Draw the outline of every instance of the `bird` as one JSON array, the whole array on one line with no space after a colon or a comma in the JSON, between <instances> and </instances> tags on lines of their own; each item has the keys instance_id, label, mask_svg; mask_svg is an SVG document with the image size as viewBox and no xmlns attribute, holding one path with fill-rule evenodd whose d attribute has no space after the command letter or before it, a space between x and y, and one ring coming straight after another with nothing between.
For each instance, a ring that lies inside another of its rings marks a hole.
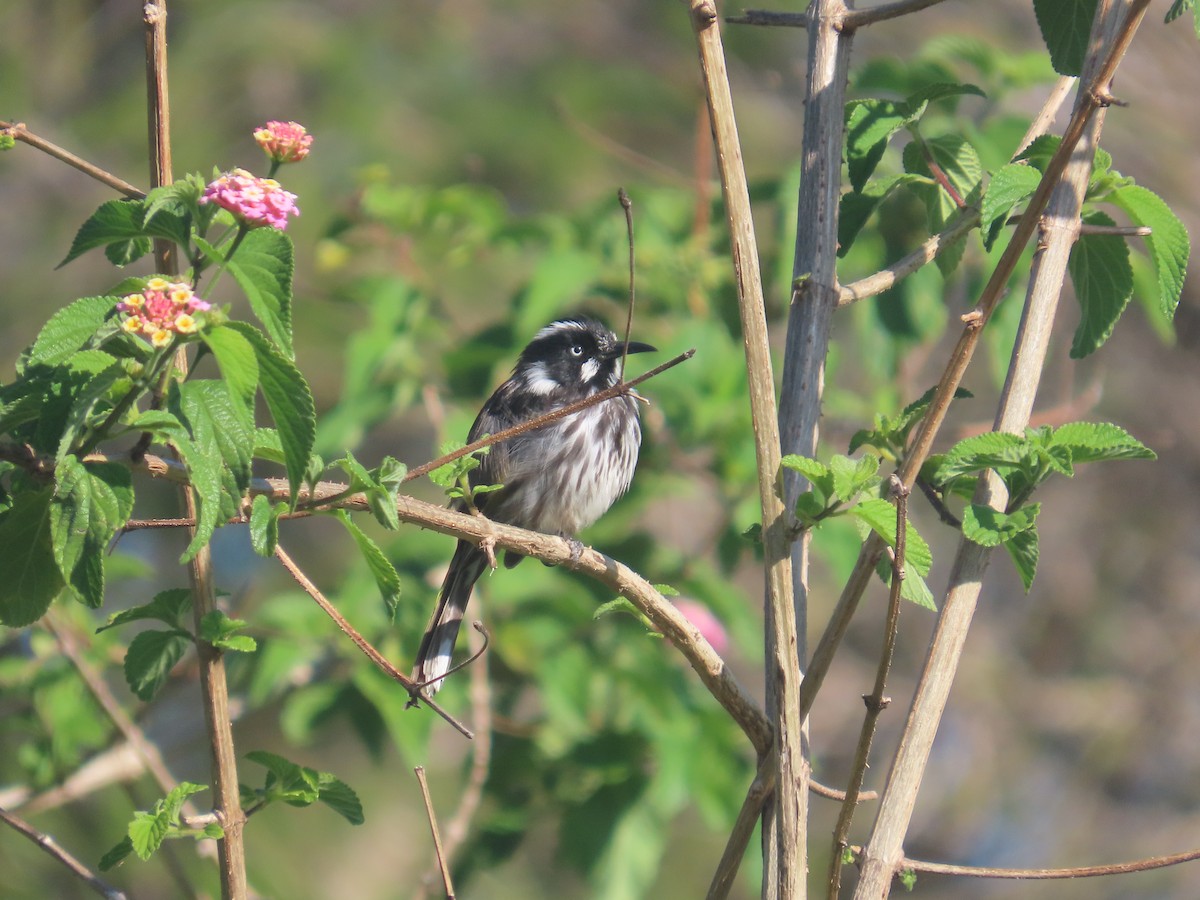
<instances>
[{"instance_id":1,"label":"bird","mask_svg":"<svg viewBox=\"0 0 1200 900\"><path fill-rule=\"evenodd\" d=\"M631 485L642 437L637 404L633 393L622 394L492 446L468 477L470 485L503 485L497 490L476 495L473 506L493 521L566 538L582 550L574 535L600 518ZM582 315L555 320L537 332L521 353L510 377L486 400L468 434L468 444L615 386L622 377L625 355L656 351L655 346L635 341L623 342L601 321ZM436 607L420 643L411 679L429 696L436 693L449 670L457 635L474 586L490 562L487 550L470 541L459 540L438 596ZM512 568L524 557L510 550L505 555L505 568ZM462 512L470 508L464 499L453 505Z\"/></svg>"}]
</instances>

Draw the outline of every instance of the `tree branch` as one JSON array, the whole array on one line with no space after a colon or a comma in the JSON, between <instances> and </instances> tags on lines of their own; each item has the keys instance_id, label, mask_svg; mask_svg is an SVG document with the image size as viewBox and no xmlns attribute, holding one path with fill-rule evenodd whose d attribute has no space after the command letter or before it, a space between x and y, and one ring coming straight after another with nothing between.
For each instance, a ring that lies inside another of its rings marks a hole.
<instances>
[{"instance_id":1,"label":"tree branch","mask_svg":"<svg viewBox=\"0 0 1200 900\"><path fill-rule=\"evenodd\" d=\"M1032 868L1028 869L966 866L923 861L902 857L900 868L926 873L1002 879L1052 880L1107 876L1142 872L1176 865L1200 859L1200 848L1171 855L1145 858L1128 862L1069 868Z\"/></svg>"},{"instance_id":2,"label":"tree branch","mask_svg":"<svg viewBox=\"0 0 1200 900\"><path fill-rule=\"evenodd\" d=\"M23 123L0 120L0 132L43 152L61 161L96 180L133 199L141 199L146 196L145 192L90 162L29 131Z\"/></svg>"},{"instance_id":3,"label":"tree branch","mask_svg":"<svg viewBox=\"0 0 1200 900\"><path fill-rule=\"evenodd\" d=\"M0 820L27 838L61 864L98 894L110 900L126 900L126 894L109 885L93 873L66 850L57 844L53 837L39 831L19 817L5 810L0 807Z\"/></svg>"}]
</instances>

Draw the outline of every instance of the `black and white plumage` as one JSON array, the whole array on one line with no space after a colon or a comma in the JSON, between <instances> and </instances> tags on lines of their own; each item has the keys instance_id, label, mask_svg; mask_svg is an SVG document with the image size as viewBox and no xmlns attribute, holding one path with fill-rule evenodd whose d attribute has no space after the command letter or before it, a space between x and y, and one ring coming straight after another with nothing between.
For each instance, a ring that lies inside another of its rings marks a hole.
<instances>
[{"instance_id":1,"label":"black and white plumage","mask_svg":"<svg viewBox=\"0 0 1200 900\"><path fill-rule=\"evenodd\" d=\"M573 539L579 531L596 521L630 487L642 438L636 400L622 395L493 446L470 476L470 484L503 484L501 490L476 496L476 507L494 521ZM523 350L511 376L487 400L470 430L468 442L509 428L613 386L620 380L623 354L656 350L643 342L622 343L610 329L593 319L580 317L558 320L541 329ZM412 676L430 696L437 691L450 665L455 642L474 585L488 564L485 552L471 542L459 540L433 614L422 640ZM516 565L523 557L510 551L505 558L506 568Z\"/></svg>"}]
</instances>

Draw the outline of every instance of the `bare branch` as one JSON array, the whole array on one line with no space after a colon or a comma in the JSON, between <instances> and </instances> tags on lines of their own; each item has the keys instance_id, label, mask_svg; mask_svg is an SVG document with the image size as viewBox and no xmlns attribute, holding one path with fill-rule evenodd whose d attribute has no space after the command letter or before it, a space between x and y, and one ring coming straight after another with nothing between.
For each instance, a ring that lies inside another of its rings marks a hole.
<instances>
[{"instance_id":1,"label":"bare branch","mask_svg":"<svg viewBox=\"0 0 1200 900\"><path fill-rule=\"evenodd\" d=\"M125 900L126 894L109 885L93 873L70 853L56 843L53 837L39 831L14 814L0 808L0 820L27 838L61 864L98 894L110 900Z\"/></svg>"},{"instance_id":2,"label":"bare branch","mask_svg":"<svg viewBox=\"0 0 1200 900\"><path fill-rule=\"evenodd\" d=\"M321 608L350 639L380 670L399 683L413 696L417 697L468 739L474 738L472 732L436 703L420 692L420 686L393 665L348 622L299 567L285 550L277 544L275 550L275 555L300 586Z\"/></svg>"},{"instance_id":3,"label":"bare branch","mask_svg":"<svg viewBox=\"0 0 1200 900\"><path fill-rule=\"evenodd\" d=\"M895 0L897 1L870 8L849 10L843 19L843 29L856 29L864 26L918 12L942 2L942 0Z\"/></svg>"},{"instance_id":4,"label":"bare branch","mask_svg":"<svg viewBox=\"0 0 1200 900\"><path fill-rule=\"evenodd\" d=\"M98 181L131 198L140 199L146 196L145 192L90 162L29 131L23 123L0 120L0 133L9 135L14 139L37 149L61 161Z\"/></svg>"},{"instance_id":5,"label":"bare branch","mask_svg":"<svg viewBox=\"0 0 1200 900\"><path fill-rule=\"evenodd\" d=\"M432 835L437 865L441 873L447 900L454 900L455 894L446 856L443 852L441 839L423 766L415 766L414 771L420 786L426 812Z\"/></svg>"},{"instance_id":6,"label":"bare branch","mask_svg":"<svg viewBox=\"0 0 1200 900\"><path fill-rule=\"evenodd\" d=\"M917 860L903 857L899 868L928 873L1000 879L1050 880L1108 876L1142 872L1176 865L1200 859L1200 848L1171 855L1152 857L1121 863L1069 868L1008 868L963 866Z\"/></svg>"}]
</instances>

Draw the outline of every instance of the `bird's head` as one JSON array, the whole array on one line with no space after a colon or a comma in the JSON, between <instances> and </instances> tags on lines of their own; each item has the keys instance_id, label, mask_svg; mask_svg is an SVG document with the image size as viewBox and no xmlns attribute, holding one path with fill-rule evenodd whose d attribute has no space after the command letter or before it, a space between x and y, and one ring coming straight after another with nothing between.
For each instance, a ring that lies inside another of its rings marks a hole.
<instances>
[{"instance_id":1,"label":"bird's head","mask_svg":"<svg viewBox=\"0 0 1200 900\"><path fill-rule=\"evenodd\" d=\"M621 359L624 354L654 351L656 347L632 340L627 345L603 324L590 318L578 317L554 322L541 329L523 351L514 371L514 377L522 381L525 388L535 394L546 395L557 392L589 394L615 385L620 375Z\"/></svg>"}]
</instances>

